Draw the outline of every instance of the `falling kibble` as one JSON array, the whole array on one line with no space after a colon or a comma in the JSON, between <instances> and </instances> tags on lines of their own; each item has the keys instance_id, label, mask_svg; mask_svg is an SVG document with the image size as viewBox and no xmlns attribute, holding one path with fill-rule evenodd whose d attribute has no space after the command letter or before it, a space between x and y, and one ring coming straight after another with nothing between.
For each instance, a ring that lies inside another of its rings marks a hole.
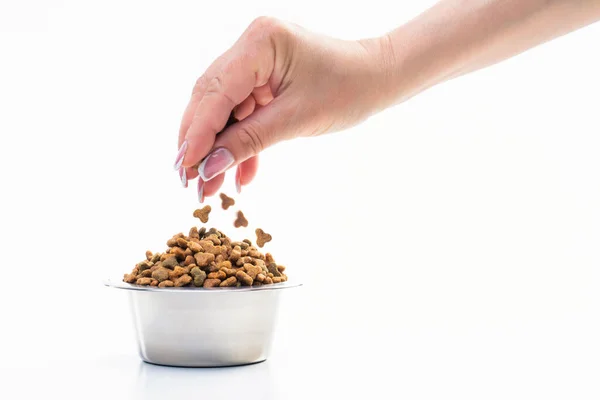
<instances>
[{"instance_id":1,"label":"falling kibble","mask_svg":"<svg viewBox=\"0 0 600 400\"><path fill-rule=\"evenodd\" d=\"M234 222L234 227L238 228L241 227L246 227L248 226L248 222L244 215L242 211L238 211L236 220Z\"/></svg>"},{"instance_id":2,"label":"falling kibble","mask_svg":"<svg viewBox=\"0 0 600 400\"><path fill-rule=\"evenodd\" d=\"M202 223L207 223L209 218L209 215L211 211L211 205L207 205L201 209L198 209L194 211L193 215L195 218L199 218Z\"/></svg>"},{"instance_id":3,"label":"falling kibble","mask_svg":"<svg viewBox=\"0 0 600 400\"><path fill-rule=\"evenodd\" d=\"M230 207L236 204L234 199L229 197L225 194L224 193L220 193L220 197L222 201L222 205L221 203L223 209L226 210Z\"/></svg>"},{"instance_id":4,"label":"falling kibble","mask_svg":"<svg viewBox=\"0 0 600 400\"><path fill-rule=\"evenodd\" d=\"M269 242L272 240L272 236L269 234L263 231L263 230L259 228L255 230L255 231L257 238L257 242L256 240L257 245L261 248L264 247L265 243Z\"/></svg>"}]
</instances>

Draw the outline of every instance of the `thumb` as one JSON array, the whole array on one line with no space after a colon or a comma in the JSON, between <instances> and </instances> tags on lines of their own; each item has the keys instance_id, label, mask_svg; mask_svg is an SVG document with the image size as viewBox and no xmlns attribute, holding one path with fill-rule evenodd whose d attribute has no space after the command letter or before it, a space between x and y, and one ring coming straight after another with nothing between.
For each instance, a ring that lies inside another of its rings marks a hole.
<instances>
[{"instance_id":1,"label":"thumb","mask_svg":"<svg viewBox=\"0 0 600 400\"><path fill-rule=\"evenodd\" d=\"M209 181L216 176L258 154L265 149L291 136L291 107L278 97L266 106L260 108L244 119L231 125L216 137L213 147L198 167L198 172L203 181Z\"/></svg>"}]
</instances>

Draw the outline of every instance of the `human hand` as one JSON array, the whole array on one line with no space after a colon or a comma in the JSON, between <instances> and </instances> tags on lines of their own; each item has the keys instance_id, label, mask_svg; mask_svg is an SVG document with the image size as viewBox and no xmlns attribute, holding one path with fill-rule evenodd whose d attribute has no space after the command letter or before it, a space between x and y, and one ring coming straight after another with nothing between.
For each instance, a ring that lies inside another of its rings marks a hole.
<instances>
[{"instance_id":1,"label":"human hand","mask_svg":"<svg viewBox=\"0 0 600 400\"><path fill-rule=\"evenodd\" d=\"M189 181L198 177L198 195L201 202L208 196L214 195L222 185L225 171L237 166L236 185L238 192L255 177L258 166L258 156L261 151L279 142L298 137L313 136L349 128L385 106L385 69L388 60L381 40L344 41L312 33L297 26L269 18L262 17L253 22L231 48L218 58L197 81L182 119L178 140L179 150L175 164L185 188Z\"/></svg>"}]
</instances>

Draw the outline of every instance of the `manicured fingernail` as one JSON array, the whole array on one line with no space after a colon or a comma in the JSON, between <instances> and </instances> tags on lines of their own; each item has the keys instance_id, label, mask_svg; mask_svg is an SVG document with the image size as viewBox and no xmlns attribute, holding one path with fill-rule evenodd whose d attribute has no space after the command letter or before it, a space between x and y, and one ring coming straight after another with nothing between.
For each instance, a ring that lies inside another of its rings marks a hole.
<instances>
[{"instance_id":1,"label":"manicured fingernail","mask_svg":"<svg viewBox=\"0 0 600 400\"><path fill-rule=\"evenodd\" d=\"M183 187L186 188L188 187L187 175L186 168L182 167L180 168L179 169L179 174L181 181Z\"/></svg>"},{"instance_id":2,"label":"manicured fingernail","mask_svg":"<svg viewBox=\"0 0 600 400\"><path fill-rule=\"evenodd\" d=\"M198 180L198 190L197 188L198 194L198 201L201 203L205 202L204 201L204 184L205 184L204 180L199 177Z\"/></svg>"},{"instance_id":3,"label":"manicured fingernail","mask_svg":"<svg viewBox=\"0 0 600 400\"><path fill-rule=\"evenodd\" d=\"M208 155L199 166L198 171L200 176L204 181L208 181L218 175L226 171L235 161L233 155L226 148L218 148Z\"/></svg>"},{"instance_id":4,"label":"manicured fingernail","mask_svg":"<svg viewBox=\"0 0 600 400\"><path fill-rule=\"evenodd\" d=\"M180 169L184 159L186 151L187 151L188 143L186 139L182 144L177 154L176 159L174 166L175 171Z\"/></svg>"},{"instance_id":5,"label":"manicured fingernail","mask_svg":"<svg viewBox=\"0 0 600 400\"><path fill-rule=\"evenodd\" d=\"M241 163L237 168L235 180L236 190L239 195L241 192L241 167L242 169Z\"/></svg>"}]
</instances>

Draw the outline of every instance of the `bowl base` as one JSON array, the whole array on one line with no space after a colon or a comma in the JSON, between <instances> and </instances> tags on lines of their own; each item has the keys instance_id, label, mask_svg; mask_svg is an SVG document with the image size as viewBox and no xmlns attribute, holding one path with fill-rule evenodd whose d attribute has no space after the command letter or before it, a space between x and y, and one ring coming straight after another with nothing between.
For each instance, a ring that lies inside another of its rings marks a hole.
<instances>
[{"instance_id":1,"label":"bowl base","mask_svg":"<svg viewBox=\"0 0 600 400\"><path fill-rule=\"evenodd\" d=\"M248 366L258 364L265 362L268 358L264 358L256 361L249 362L235 363L211 364L209 365L200 363L198 364L192 364L166 363L154 362L144 358L145 357L141 357L142 361L148 364L166 367L179 368L224 368L233 367Z\"/></svg>"}]
</instances>

